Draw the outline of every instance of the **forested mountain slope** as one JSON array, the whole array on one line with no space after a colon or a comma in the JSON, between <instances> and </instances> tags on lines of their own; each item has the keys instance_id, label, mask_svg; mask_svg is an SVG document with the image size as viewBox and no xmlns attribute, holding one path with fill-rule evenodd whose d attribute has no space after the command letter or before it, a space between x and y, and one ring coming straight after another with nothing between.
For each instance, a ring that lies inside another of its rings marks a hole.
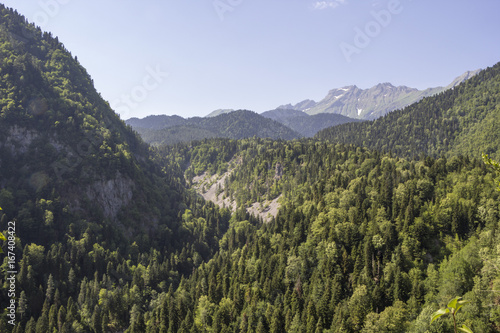
<instances>
[{"instance_id":1,"label":"forested mountain slope","mask_svg":"<svg viewBox=\"0 0 500 333\"><path fill-rule=\"evenodd\" d=\"M402 110L395 111L383 117L370 122L346 124L324 130L318 133L316 138L333 142L348 143L383 151L390 151L404 157L415 157L422 154L432 156L466 154L476 157L480 157L482 152L490 154L497 157L500 144L500 137L496 134L500 133L500 62L492 67L482 71L475 76L452 89L446 91L432 97L427 98Z\"/></svg>"},{"instance_id":2,"label":"forested mountain slope","mask_svg":"<svg viewBox=\"0 0 500 333\"><path fill-rule=\"evenodd\" d=\"M105 332L121 330L130 326L130 313L136 302L132 293L148 299L168 290L170 284L176 284L203 260L207 260L218 247L218 240L227 228L229 213L199 199L186 188L182 170L152 152L132 130L124 124L95 90L90 76L58 39L26 22L24 17L0 4L0 208L0 231L7 236L8 221L15 222L15 246L8 248L6 242L0 241L5 251L9 250L15 258L15 298L9 295L10 277L6 254L2 254L0 304L5 310L11 299L16 301L16 326L8 325L5 311L0 320L0 332ZM146 288L143 282L145 267L154 262L146 280L154 289ZM192 220L203 232L186 226Z\"/></svg>"}]
</instances>

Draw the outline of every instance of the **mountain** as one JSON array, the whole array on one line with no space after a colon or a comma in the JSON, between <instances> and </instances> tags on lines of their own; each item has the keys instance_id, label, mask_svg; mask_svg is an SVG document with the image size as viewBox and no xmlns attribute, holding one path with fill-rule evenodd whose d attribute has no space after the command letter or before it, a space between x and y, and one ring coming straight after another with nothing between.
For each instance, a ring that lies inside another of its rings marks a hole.
<instances>
[{"instance_id":1,"label":"mountain","mask_svg":"<svg viewBox=\"0 0 500 333\"><path fill-rule=\"evenodd\" d=\"M332 90L328 94L324 99L317 103L317 105L307 111L308 114L329 113L335 113L354 118L369 119L377 118L393 110L403 107L412 103L425 96L425 93L413 88L409 88L404 86L395 87L389 83L381 83L369 89L364 90L354 86L350 86ZM430 95L439 92L439 89L432 89L425 92Z\"/></svg>"},{"instance_id":2,"label":"mountain","mask_svg":"<svg viewBox=\"0 0 500 333\"><path fill-rule=\"evenodd\" d=\"M339 142L349 143L373 149L392 152L401 156L416 157L421 155L440 156L444 154L450 156L462 154L476 157L480 157L482 152L497 156L500 146L500 137L496 134L500 132L500 62L494 66L480 72L453 88L431 97L426 98L401 110L395 111L371 122L353 123L323 130L316 135L317 139Z\"/></svg>"},{"instance_id":3,"label":"mountain","mask_svg":"<svg viewBox=\"0 0 500 333\"><path fill-rule=\"evenodd\" d=\"M304 137L313 137L318 132L326 128L352 122L358 122L362 120L347 117L337 114L329 114L323 113L310 116L306 112L290 109L277 109L275 110L267 111L261 114L263 116L277 121L299 133Z\"/></svg>"},{"instance_id":4,"label":"mountain","mask_svg":"<svg viewBox=\"0 0 500 333\"><path fill-rule=\"evenodd\" d=\"M429 88L422 91L417 89L404 86L400 86L396 87L389 83L381 83L369 89L361 89L354 85L330 90L327 96L322 100L318 102L307 100L294 105L289 104L278 108L293 109L303 111L310 115L322 113L334 113L353 118L370 120L378 118L392 111L403 108L420 100L425 97L431 96L452 88L471 77L477 74L479 70L475 71L469 71L458 77L446 87Z\"/></svg>"},{"instance_id":5,"label":"mountain","mask_svg":"<svg viewBox=\"0 0 500 333\"><path fill-rule=\"evenodd\" d=\"M186 119L179 116L153 115L141 119L131 118L124 122L135 129L147 143L156 145L161 144L170 144L218 137L235 139L253 137L268 137L278 139L293 139L301 137L312 137L319 131L326 128L350 122L356 122L361 120L334 114L321 114L310 116L305 112L289 109L276 109L259 114L249 111L241 111L227 110L218 114L209 115L203 118L195 117Z\"/></svg>"},{"instance_id":6,"label":"mountain","mask_svg":"<svg viewBox=\"0 0 500 333\"><path fill-rule=\"evenodd\" d=\"M95 89L91 76L57 38L27 22L26 18L0 4L0 208L0 244L3 248L2 261L6 263L0 280L5 286L8 275L12 277L10 294L5 287L0 294L0 304L11 306L10 315L0 318L0 332L100 332L119 331L130 325L130 315L133 305L124 301L132 285L144 287L144 283L154 285L155 293L162 292L162 287L179 283L181 277L193 271L194 266L210 258L218 247L218 240L228 227L229 215L203 200L186 187L183 171L171 160L163 158L142 141L131 128L124 124ZM148 262L155 261L155 267L142 283L134 278ZM193 221L204 230L202 234L185 226ZM7 269L7 252L12 263ZM145 289L139 293L149 298ZM191 261L195 251L198 259ZM8 244L3 235L10 239Z\"/></svg>"},{"instance_id":7,"label":"mountain","mask_svg":"<svg viewBox=\"0 0 500 333\"><path fill-rule=\"evenodd\" d=\"M458 77L454 80L447 86L446 86L445 90L454 88L454 87L478 74L481 70L476 70L474 71L468 71Z\"/></svg>"},{"instance_id":8,"label":"mountain","mask_svg":"<svg viewBox=\"0 0 500 333\"><path fill-rule=\"evenodd\" d=\"M315 101L308 99L305 100L294 105L290 104L282 105L277 108L278 109L288 109L304 111L315 106L316 106L317 103Z\"/></svg>"},{"instance_id":9,"label":"mountain","mask_svg":"<svg viewBox=\"0 0 500 333\"><path fill-rule=\"evenodd\" d=\"M153 116L147 117L141 120L133 119L126 120L126 123L132 126L141 136L145 141L153 145L166 144L170 144L215 137L239 139L248 138L255 136L263 138L268 137L268 138L289 140L299 138L300 134L276 121L264 117L252 111L240 110L221 114L217 116L205 118L195 117L182 120L165 116ZM156 129L156 123L161 124L166 127L160 129ZM155 128L141 127L144 126L150 126L154 124Z\"/></svg>"},{"instance_id":10,"label":"mountain","mask_svg":"<svg viewBox=\"0 0 500 333\"><path fill-rule=\"evenodd\" d=\"M286 119L296 117L306 117L309 115L308 114L304 112L297 109L282 108L278 108L278 109L267 111L260 114L262 116L280 122Z\"/></svg>"}]
</instances>

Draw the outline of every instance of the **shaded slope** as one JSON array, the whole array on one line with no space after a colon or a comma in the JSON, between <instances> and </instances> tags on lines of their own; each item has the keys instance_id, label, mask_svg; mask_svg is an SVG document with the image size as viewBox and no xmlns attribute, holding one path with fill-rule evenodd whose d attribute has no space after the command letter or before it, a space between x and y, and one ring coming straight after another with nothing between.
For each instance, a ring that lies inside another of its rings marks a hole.
<instances>
[{"instance_id":1,"label":"shaded slope","mask_svg":"<svg viewBox=\"0 0 500 333\"><path fill-rule=\"evenodd\" d=\"M2 17L0 21L0 154L1 162L0 181L2 196L10 198L4 208L10 215L24 222L19 229L25 241L58 239L70 230L77 236L90 225L119 230L113 237L130 237L137 232L138 225L144 235L157 229L161 225L168 225L173 229L184 190L182 178L173 170L168 174L162 173L150 158L149 149L133 131L123 123L96 91L92 80L86 71L56 38L26 23L24 17L2 7ZM39 202L51 202L46 205Z\"/></svg>"}]
</instances>

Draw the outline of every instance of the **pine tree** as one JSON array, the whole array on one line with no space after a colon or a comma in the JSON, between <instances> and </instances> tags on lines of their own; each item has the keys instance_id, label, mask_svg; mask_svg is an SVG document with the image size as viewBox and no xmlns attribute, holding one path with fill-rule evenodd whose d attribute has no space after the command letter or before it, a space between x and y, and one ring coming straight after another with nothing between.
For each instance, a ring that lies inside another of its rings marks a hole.
<instances>
[{"instance_id":1,"label":"pine tree","mask_svg":"<svg viewBox=\"0 0 500 333\"><path fill-rule=\"evenodd\" d=\"M36 333L36 322L32 316L29 321L27 323L25 329L25 333Z\"/></svg>"},{"instance_id":2,"label":"pine tree","mask_svg":"<svg viewBox=\"0 0 500 333\"><path fill-rule=\"evenodd\" d=\"M57 317L57 325L58 331L62 331L62 328L64 324L66 317L66 310L64 306L62 304L59 308L58 314Z\"/></svg>"},{"instance_id":3,"label":"pine tree","mask_svg":"<svg viewBox=\"0 0 500 333\"><path fill-rule=\"evenodd\" d=\"M46 291L46 298L50 304L52 302L54 298L55 286L54 279L52 274L50 274L48 278L47 286Z\"/></svg>"}]
</instances>

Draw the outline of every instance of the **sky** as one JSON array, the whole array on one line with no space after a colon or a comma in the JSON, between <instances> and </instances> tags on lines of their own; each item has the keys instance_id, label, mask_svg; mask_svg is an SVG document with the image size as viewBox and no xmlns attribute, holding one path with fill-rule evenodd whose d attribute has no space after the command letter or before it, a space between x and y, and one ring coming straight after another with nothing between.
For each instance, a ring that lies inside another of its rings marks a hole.
<instances>
[{"instance_id":1,"label":"sky","mask_svg":"<svg viewBox=\"0 0 500 333\"><path fill-rule=\"evenodd\" d=\"M331 89L352 85L365 89L384 82L421 89L446 85L466 71L492 66L500 61L500 0L490 0L217 0L0 0L7 7L15 8L30 21L56 36L87 70L93 79L96 88L123 119L163 114L187 117L204 116L217 109L246 109L261 113L287 103L295 104L305 99L322 100Z\"/></svg>"}]
</instances>

